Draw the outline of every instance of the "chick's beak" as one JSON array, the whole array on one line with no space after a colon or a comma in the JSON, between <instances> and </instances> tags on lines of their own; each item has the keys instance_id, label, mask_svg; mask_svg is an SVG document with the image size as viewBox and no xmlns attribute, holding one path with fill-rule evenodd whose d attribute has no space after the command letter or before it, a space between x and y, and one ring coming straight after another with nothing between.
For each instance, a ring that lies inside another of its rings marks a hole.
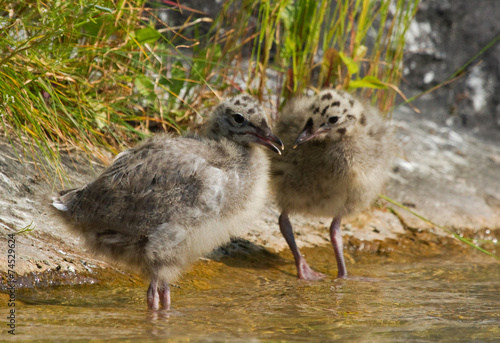
<instances>
[{"instance_id":1,"label":"chick's beak","mask_svg":"<svg viewBox=\"0 0 500 343\"><path fill-rule=\"evenodd\" d=\"M330 131L331 127L324 125L320 126L317 130L313 132L311 127L307 125L306 126L305 128L296 140L294 144L293 149L296 149L299 145L304 143L314 138L323 133Z\"/></svg>"},{"instance_id":2,"label":"chick's beak","mask_svg":"<svg viewBox=\"0 0 500 343\"><path fill-rule=\"evenodd\" d=\"M253 132L249 133L251 134L257 138L257 139L256 143L260 144L281 155L281 151L284 150L284 145L280 139L269 130L269 131L265 130L267 131L259 132Z\"/></svg>"}]
</instances>

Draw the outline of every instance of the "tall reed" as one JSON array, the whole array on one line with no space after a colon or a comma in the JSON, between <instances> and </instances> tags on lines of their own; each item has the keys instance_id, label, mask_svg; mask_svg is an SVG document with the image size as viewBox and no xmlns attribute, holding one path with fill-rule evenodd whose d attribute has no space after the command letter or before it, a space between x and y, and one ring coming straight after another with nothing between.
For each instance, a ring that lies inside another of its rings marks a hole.
<instances>
[{"instance_id":1,"label":"tall reed","mask_svg":"<svg viewBox=\"0 0 500 343\"><path fill-rule=\"evenodd\" d=\"M185 112L178 109L185 104L179 101L179 94L185 86L188 73L183 64L184 56L170 46L177 42L156 30L156 18L152 9L145 6L145 0L102 1L98 6L91 1L58 1L42 2L33 0L15 1L0 1L0 119L4 134L21 142L23 148L19 155L36 163L42 174L55 184L64 184L64 172L60 163L60 151L85 151L89 158L97 157L106 163L110 160L106 150L115 153L127 146L130 142L146 135L154 128L181 130L186 124ZM190 80L196 85L200 81Z\"/></svg>"},{"instance_id":2,"label":"tall reed","mask_svg":"<svg viewBox=\"0 0 500 343\"><path fill-rule=\"evenodd\" d=\"M235 25L230 39L214 41L214 44L222 44L228 60L237 60L245 44L252 43L250 63L246 77L246 86L261 97L277 91L280 96L278 105L292 95L311 89L334 87L350 90L361 89L364 96L372 99L385 113L392 108L396 94L401 93L398 88L401 78L402 62L406 32L418 8L419 0L323 0L319 1L307 0L296 1L288 0L264 1L256 2L248 0L242 0L243 11L235 10L231 0L223 17L235 17L231 22ZM267 72L270 67L278 72L279 90L269 88ZM249 25L248 13L253 12L258 19L254 25Z\"/></svg>"},{"instance_id":3,"label":"tall reed","mask_svg":"<svg viewBox=\"0 0 500 343\"><path fill-rule=\"evenodd\" d=\"M0 0L0 113L3 133L22 142L23 148L19 155L36 162L39 169L54 185L64 183L64 171L60 163L60 151L85 151L89 158L97 157L107 164L111 155L126 147L133 141L158 130L183 130L202 113L200 109L231 92L245 90L261 98L276 100L271 106L276 109L291 95L328 86L352 90L359 88L385 111L392 106L401 74L405 33L418 5L418 0L308 0L226 1L209 34L203 37L199 32L199 25L213 20L175 1L160 0L147 7L145 0L104 0L98 5L88 0L74 2L22 0L15 2ZM185 23L177 27L170 26L168 18L175 10L190 14Z\"/></svg>"}]
</instances>

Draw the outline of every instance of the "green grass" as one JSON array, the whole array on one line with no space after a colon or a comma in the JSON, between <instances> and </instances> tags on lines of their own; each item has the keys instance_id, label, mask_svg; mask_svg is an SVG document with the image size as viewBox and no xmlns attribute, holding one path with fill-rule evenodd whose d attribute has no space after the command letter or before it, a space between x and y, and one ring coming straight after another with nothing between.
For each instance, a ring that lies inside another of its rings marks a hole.
<instances>
[{"instance_id":1,"label":"green grass","mask_svg":"<svg viewBox=\"0 0 500 343\"><path fill-rule=\"evenodd\" d=\"M104 1L97 5L90 1L69 2L59 1L44 2L34 1L0 2L0 86L1 92L0 107L3 132L11 138L17 138L24 148L18 152L20 157L35 161L42 174L52 183L62 185L65 181L64 172L60 163L60 151L71 153L76 150L86 152L89 158L98 158L105 163L109 162L109 152L116 153L134 141L149 134L151 129L174 129L180 131L187 125L186 111L182 110L186 103L178 100L178 94L183 86L188 73L182 63L184 57L160 42L163 36L153 26L154 18L152 10L145 8L143 0L118 1L116 6L110 1ZM175 40L162 39L175 44Z\"/></svg>"},{"instance_id":2,"label":"green grass","mask_svg":"<svg viewBox=\"0 0 500 343\"><path fill-rule=\"evenodd\" d=\"M235 8L234 0L227 0L209 35L199 36L199 23L212 21L197 11L167 0L162 8L147 8L144 0L101 1L98 6L93 1L81 0L76 2L27 0L13 2L0 0L0 104L1 124L5 135L22 143L20 158L34 161L41 172L56 188L65 184L65 174L61 164L60 152L84 151L90 159L97 158L107 164L111 156L154 131L184 130L202 113L202 109L229 94L245 90L263 100L273 100L269 107L276 109L292 95L325 87L353 89L366 87L365 96L373 98L384 110L391 107L400 76L404 34L415 12L418 1L397 1L393 13L389 15L389 0L297 1L286 0L258 2L243 0L242 7ZM191 14L181 27L171 27L160 19L160 11L182 11ZM277 87L269 87L267 73L270 69L276 72ZM369 31L376 35L369 52L365 43ZM244 51L250 51L248 67Z\"/></svg>"},{"instance_id":3,"label":"green grass","mask_svg":"<svg viewBox=\"0 0 500 343\"><path fill-rule=\"evenodd\" d=\"M136 135L144 134L141 128L130 123L140 119L140 108L134 101L134 89L132 83L139 66L140 55L131 34L137 25L130 20L131 13L135 11L131 6L122 8L119 15L113 15L113 10L92 5L88 2L80 3L66 2L46 3L34 1L21 1L12 3L2 3L2 29L0 33L1 53L0 88L2 92L2 122L5 133L16 135L23 145L26 157L35 161L46 160L48 164L38 164L44 175L62 180L63 172L59 164L59 150L82 150L105 161L100 146L114 152Z\"/></svg>"},{"instance_id":4,"label":"green grass","mask_svg":"<svg viewBox=\"0 0 500 343\"><path fill-rule=\"evenodd\" d=\"M281 106L289 97L310 90L317 91L322 88L329 87L344 89L351 91L360 89L363 97L369 98L385 113L392 110L396 93L402 95L398 87L401 77L403 52L405 44L405 34L416 12L419 1L361 0L324 0L318 1L306 0L294 2L290 0L257 2L249 0L242 0L242 11L235 11L231 5L234 1L229 1L223 12L223 18L229 18L233 28L231 35L219 35L216 29L212 47L222 45L222 52L232 61L240 61L242 48L252 42L250 66L245 74L246 87L263 100L271 95L278 95L276 107ZM279 82L278 89L269 89L266 70L273 69L277 72ZM248 13L253 13L258 19L254 26ZM218 21L214 26L220 30L226 22ZM374 38L368 39L369 34Z\"/></svg>"}]
</instances>

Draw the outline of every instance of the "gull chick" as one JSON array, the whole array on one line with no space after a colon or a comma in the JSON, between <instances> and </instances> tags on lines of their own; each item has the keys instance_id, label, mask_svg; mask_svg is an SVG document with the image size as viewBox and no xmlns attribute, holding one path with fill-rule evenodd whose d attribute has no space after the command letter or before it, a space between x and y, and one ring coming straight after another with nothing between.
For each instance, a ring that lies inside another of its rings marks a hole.
<instances>
[{"instance_id":1,"label":"gull chick","mask_svg":"<svg viewBox=\"0 0 500 343\"><path fill-rule=\"evenodd\" d=\"M342 238L340 229L341 219L368 207L380 192L387 177L390 168L394 145L387 125L374 108L359 101L346 92L333 90L324 90L314 97L301 97L293 99L284 107L274 132L281 137L285 145L295 147L284 151L282 156L273 156L271 170L272 185L276 195L277 202L282 211L279 220L280 230L293 253L299 278L313 280L325 276L311 269L297 247L288 214L298 213L311 216L333 217L330 229L330 235L336 258L339 278L344 278L347 274L344 260Z\"/></svg>"},{"instance_id":2,"label":"gull chick","mask_svg":"<svg viewBox=\"0 0 500 343\"><path fill-rule=\"evenodd\" d=\"M189 134L179 137L165 134L155 136L132 149L120 153L109 167L93 181L78 189L64 190L54 199L53 204L74 231L83 237L86 244L96 253L128 265L151 279L146 299L149 309L170 308L170 285L190 263L228 241L257 216L267 196L268 158L260 147L264 146L279 154L284 144L271 132L266 114L258 102L248 95L238 95L220 103L212 112L200 134Z\"/></svg>"}]
</instances>

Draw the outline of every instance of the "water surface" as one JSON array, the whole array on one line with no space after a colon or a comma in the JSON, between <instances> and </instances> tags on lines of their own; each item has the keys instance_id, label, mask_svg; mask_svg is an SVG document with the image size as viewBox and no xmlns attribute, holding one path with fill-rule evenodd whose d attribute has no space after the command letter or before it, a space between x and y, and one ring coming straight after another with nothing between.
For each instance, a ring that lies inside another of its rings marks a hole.
<instances>
[{"instance_id":1,"label":"water surface","mask_svg":"<svg viewBox=\"0 0 500 343\"><path fill-rule=\"evenodd\" d=\"M173 310L154 313L145 310L145 285L115 286L110 284L18 290L18 300L16 340L82 340L126 339L130 341L221 341L326 341L339 339L359 342L430 341L498 341L500 333L500 265L492 260L465 262L440 258L414 259L400 263L373 255L347 266L353 278L345 280L330 278L315 282L300 281L295 278L294 264L288 258L274 257L264 264L242 261L243 257L216 262L202 261L178 283L182 288L172 288ZM323 271L333 274L328 261L311 259ZM4 331L2 338L9 338Z\"/></svg>"}]
</instances>

